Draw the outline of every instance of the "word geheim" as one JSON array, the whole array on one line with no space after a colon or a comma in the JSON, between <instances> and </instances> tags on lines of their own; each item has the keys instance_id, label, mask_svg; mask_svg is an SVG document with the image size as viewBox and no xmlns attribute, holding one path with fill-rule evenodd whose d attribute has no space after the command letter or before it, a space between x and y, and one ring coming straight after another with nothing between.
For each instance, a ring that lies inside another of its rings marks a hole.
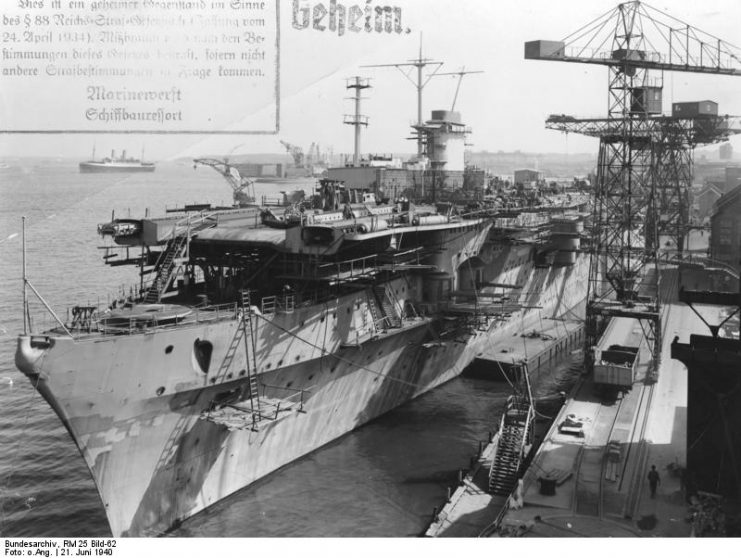
<instances>
[{"instance_id":1,"label":"word geheim","mask_svg":"<svg viewBox=\"0 0 741 558\"><path fill-rule=\"evenodd\" d=\"M300 30L311 28L320 31L328 30L342 36L347 30L357 33L362 31L393 34L409 33L411 31L402 25L402 9L394 6L373 6L373 0L367 0L364 6L358 5L347 6L340 4L335 0L330 0L327 7L324 3L317 3L313 5L303 0L293 0L293 28Z\"/></svg>"}]
</instances>

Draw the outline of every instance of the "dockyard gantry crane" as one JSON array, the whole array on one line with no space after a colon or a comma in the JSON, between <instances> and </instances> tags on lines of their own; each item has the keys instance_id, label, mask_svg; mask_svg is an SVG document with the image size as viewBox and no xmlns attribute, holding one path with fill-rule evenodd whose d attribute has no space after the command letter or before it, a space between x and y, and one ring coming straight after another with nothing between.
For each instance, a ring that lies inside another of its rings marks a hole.
<instances>
[{"instance_id":1,"label":"dockyard gantry crane","mask_svg":"<svg viewBox=\"0 0 741 558\"><path fill-rule=\"evenodd\" d=\"M611 317L624 316L639 319L653 357L653 373L658 372L661 352L661 311L659 297L659 265L660 233L673 235L681 251L688 218L688 193L691 182L692 146L722 135L723 120L712 119L680 118L661 120L663 71L675 71L740 76L741 72L741 50L640 1L630 1L619 5L560 41L532 41L525 44L525 59L606 65L609 71L607 119L577 119L563 115L549 120L563 131L586 133L600 138L597 179L595 194L587 309L586 337L588 366L593 365L591 349L598 342L601 321ZM704 129L706 138L700 141Z\"/></svg>"},{"instance_id":2,"label":"dockyard gantry crane","mask_svg":"<svg viewBox=\"0 0 741 558\"><path fill-rule=\"evenodd\" d=\"M698 115L694 117L662 116L652 116L636 121L633 130L633 136L650 143L652 151L652 168L654 172L652 183L655 188L656 204L659 211L658 222L652 223L649 218L644 225L645 242L649 249L662 238L670 238L681 257L686 234L691 227L689 221L689 189L692 183L693 151L697 145L725 142L730 136L741 133L741 116ZM597 138L609 137L617 132L613 120L609 118L576 118L565 115L551 115L546 121L546 128L567 133L576 133Z\"/></svg>"}]
</instances>

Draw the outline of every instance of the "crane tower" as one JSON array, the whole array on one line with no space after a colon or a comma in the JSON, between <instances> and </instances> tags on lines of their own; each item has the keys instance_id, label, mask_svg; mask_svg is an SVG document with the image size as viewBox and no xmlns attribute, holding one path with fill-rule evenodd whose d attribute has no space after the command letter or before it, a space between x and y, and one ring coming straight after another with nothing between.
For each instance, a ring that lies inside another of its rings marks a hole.
<instances>
[{"instance_id":1,"label":"crane tower","mask_svg":"<svg viewBox=\"0 0 741 558\"><path fill-rule=\"evenodd\" d=\"M674 71L741 76L741 52L733 46L640 1L630 1L619 5L560 41L532 41L525 44L525 59L605 65L609 68L607 118L583 119L562 116L549 119L548 126L561 131L583 133L600 139L592 235L586 337L588 359L600 333L600 324L609 317L623 316L639 319L653 356L652 373L658 372L661 349L661 322L659 261L662 237L672 236L681 252L688 223L688 194L692 174L692 149L696 144L718 141L739 130L727 119L697 111L673 112L672 117L661 117L664 71Z\"/></svg>"}]
</instances>

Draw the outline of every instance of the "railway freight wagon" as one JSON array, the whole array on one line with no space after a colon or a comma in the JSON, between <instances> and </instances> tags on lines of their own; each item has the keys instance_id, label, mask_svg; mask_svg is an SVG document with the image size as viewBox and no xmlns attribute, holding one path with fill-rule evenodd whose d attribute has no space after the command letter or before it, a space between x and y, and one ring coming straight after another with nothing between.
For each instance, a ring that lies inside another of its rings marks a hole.
<instances>
[{"instance_id":1,"label":"railway freight wagon","mask_svg":"<svg viewBox=\"0 0 741 558\"><path fill-rule=\"evenodd\" d=\"M636 379L636 372L638 365L638 347L625 346L614 344L604 350L600 348L595 348L594 381L596 385L612 386L630 390Z\"/></svg>"}]
</instances>

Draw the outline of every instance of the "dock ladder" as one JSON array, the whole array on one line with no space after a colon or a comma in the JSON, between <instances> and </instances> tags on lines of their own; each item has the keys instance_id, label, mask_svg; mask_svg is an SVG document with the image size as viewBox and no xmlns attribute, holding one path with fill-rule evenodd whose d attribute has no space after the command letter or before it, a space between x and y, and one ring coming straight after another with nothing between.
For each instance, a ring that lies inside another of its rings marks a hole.
<instances>
[{"instance_id":1,"label":"dock ladder","mask_svg":"<svg viewBox=\"0 0 741 558\"><path fill-rule=\"evenodd\" d=\"M500 421L499 439L491 465L489 476L489 492L494 495L509 496L516 487L526 448L531 442L534 413L531 400L527 364L522 364L521 371L527 390L524 395L515 394L509 398L506 410Z\"/></svg>"}]
</instances>

